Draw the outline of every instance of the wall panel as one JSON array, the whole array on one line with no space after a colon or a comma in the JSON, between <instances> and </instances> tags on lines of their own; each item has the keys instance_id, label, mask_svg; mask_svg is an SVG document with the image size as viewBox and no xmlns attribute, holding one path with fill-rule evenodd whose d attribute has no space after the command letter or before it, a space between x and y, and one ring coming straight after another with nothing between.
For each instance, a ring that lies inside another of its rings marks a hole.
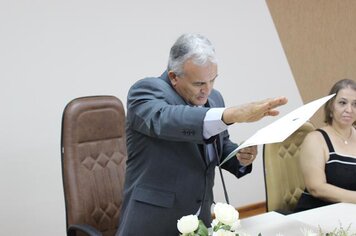
<instances>
[{"instance_id":1,"label":"wall panel","mask_svg":"<svg viewBox=\"0 0 356 236\"><path fill-rule=\"evenodd\" d=\"M304 103L305 103L327 94L334 83L340 79L348 77L352 79L356 79L356 29L355 25L356 19L356 1L352 0L345 0L341 1L335 0L266 0L284 50L292 71L295 80L302 97ZM320 109L317 114L313 116L311 120L316 126L322 126L323 114Z\"/></svg>"}]
</instances>

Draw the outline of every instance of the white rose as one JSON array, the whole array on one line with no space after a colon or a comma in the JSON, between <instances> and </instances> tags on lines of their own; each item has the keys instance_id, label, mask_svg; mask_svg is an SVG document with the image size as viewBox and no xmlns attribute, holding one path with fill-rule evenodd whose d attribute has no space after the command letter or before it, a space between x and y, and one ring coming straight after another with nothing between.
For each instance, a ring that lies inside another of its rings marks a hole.
<instances>
[{"instance_id":1,"label":"white rose","mask_svg":"<svg viewBox=\"0 0 356 236\"><path fill-rule=\"evenodd\" d=\"M216 219L224 224L231 226L235 224L238 222L239 216L239 214L237 210L232 206L228 204L224 203L217 203L214 208L214 211Z\"/></svg>"},{"instance_id":2,"label":"white rose","mask_svg":"<svg viewBox=\"0 0 356 236\"><path fill-rule=\"evenodd\" d=\"M232 231L227 231L223 229L219 229L218 231L214 232L213 231L213 236L235 236L235 233L231 232Z\"/></svg>"},{"instance_id":3,"label":"white rose","mask_svg":"<svg viewBox=\"0 0 356 236\"><path fill-rule=\"evenodd\" d=\"M233 231L237 231L240 227L240 220L238 220L231 225L231 229L229 230Z\"/></svg>"},{"instance_id":4,"label":"white rose","mask_svg":"<svg viewBox=\"0 0 356 236\"><path fill-rule=\"evenodd\" d=\"M198 217L195 215L190 215L186 216L183 216L177 223L177 227L180 233L185 234L191 233L195 231L198 228L199 224Z\"/></svg>"},{"instance_id":5,"label":"white rose","mask_svg":"<svg viewBox=\"0 0 356 236\"><path fill-rule=\"evenodd\" d=\"M214 219L211 224L211 227L213 228L220 222L216 219Z\"/></svg>"}]
</instances>

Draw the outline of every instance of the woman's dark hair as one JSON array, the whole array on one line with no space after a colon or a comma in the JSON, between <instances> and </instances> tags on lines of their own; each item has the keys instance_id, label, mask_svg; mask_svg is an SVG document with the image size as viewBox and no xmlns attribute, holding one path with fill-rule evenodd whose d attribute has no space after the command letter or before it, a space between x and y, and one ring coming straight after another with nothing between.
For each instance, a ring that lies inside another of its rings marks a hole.
<instances>
[{"instance_id":1,"label":"woman's dark hair","mask_svg":"<svg viewBox=\"0 0 356 236\"><path fill-rule=\"evenodd\" d=\"M336 95L334 97L327 101L324 107L324 122L330 125L332 124L332 115L333 109L332 107L334 103L335 99L337 95L340 90L348 87L356 91L356 83L354 80L348 79L342 79L334 84L329 93L329 95L333 94L335 93ZM355 121L353 125L355 125L356 122Z\"/></svg>"}]
</instances>

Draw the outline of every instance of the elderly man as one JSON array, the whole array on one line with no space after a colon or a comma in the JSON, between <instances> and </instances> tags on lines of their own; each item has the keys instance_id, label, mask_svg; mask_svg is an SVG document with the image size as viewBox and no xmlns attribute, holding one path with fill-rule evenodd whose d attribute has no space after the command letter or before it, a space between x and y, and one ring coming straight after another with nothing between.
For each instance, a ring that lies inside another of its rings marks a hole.
<instances>
[{"instance_id":1,"label":"elderly man","mask_svg":"<svg viewBox=\"0 0 356 236\"><path fill-rule=\"evenodd\" d=\"M287 99L283 97L256 102L239 106L226 108L221 94L213 88L214 83L217 78L217 64L214 48L208 39L200 35L194 34L185 34L179 37L171 49L167 69L159 78L145 78L135 83L131 88L128 94L127 109L127 139L128 155L124 196L124 201L117 236L138 235L156 236L165 235L178 235L176 224L178 219L185 215L196 214L207 226L211 221L211 206L214 200L213 191L215 167L232 151L236 148L237 144L230 141L227 129L228 125L238 122L251 122L259 120L263 117L278 114L275 108L286 103ZM240 177L252 171L252 163L257 153L257 147L250 147L241 150L236 156L225 163L222 167L236 176Z\"/></svg>"}]
</instances>

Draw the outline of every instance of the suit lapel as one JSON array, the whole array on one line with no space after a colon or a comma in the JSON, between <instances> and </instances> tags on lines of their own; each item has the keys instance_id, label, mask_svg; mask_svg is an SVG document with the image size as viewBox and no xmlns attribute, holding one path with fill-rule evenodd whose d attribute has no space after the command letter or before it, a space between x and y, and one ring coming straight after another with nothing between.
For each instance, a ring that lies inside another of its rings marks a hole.
<instances>
[{"instance_id":1,"label":"suit lapel","mask_svg":"<svg viewBox=\"0 0 356 236\"><path fill-rule=\"evenodd\" d=\"M216 162L215 157L213 161L210 161L208 156L206 144L205 143L203 144L197 144L197 149L198 149L201 156L201 158L200 158L204 167L206 168L210 166L212 164L216 165L217 161ZM175 91L174 93L174 89L171 84L170 80L169 80L167 71L165 71L160 77L162 80L166 82L168 86L172 89L172 95L173 97L174 95L176 104L181 104L188 105L184 100L183 98L179 96ZM206 104L203 106L208 107L216 107L215 101L210 98L208 98L208 100ZM217 136L217 144L219 148L220 145L220 139L218 134ZM220 147L219 149L218 147L218 153L220 153L219 151Z\"/></svg>"}]
</instances>

